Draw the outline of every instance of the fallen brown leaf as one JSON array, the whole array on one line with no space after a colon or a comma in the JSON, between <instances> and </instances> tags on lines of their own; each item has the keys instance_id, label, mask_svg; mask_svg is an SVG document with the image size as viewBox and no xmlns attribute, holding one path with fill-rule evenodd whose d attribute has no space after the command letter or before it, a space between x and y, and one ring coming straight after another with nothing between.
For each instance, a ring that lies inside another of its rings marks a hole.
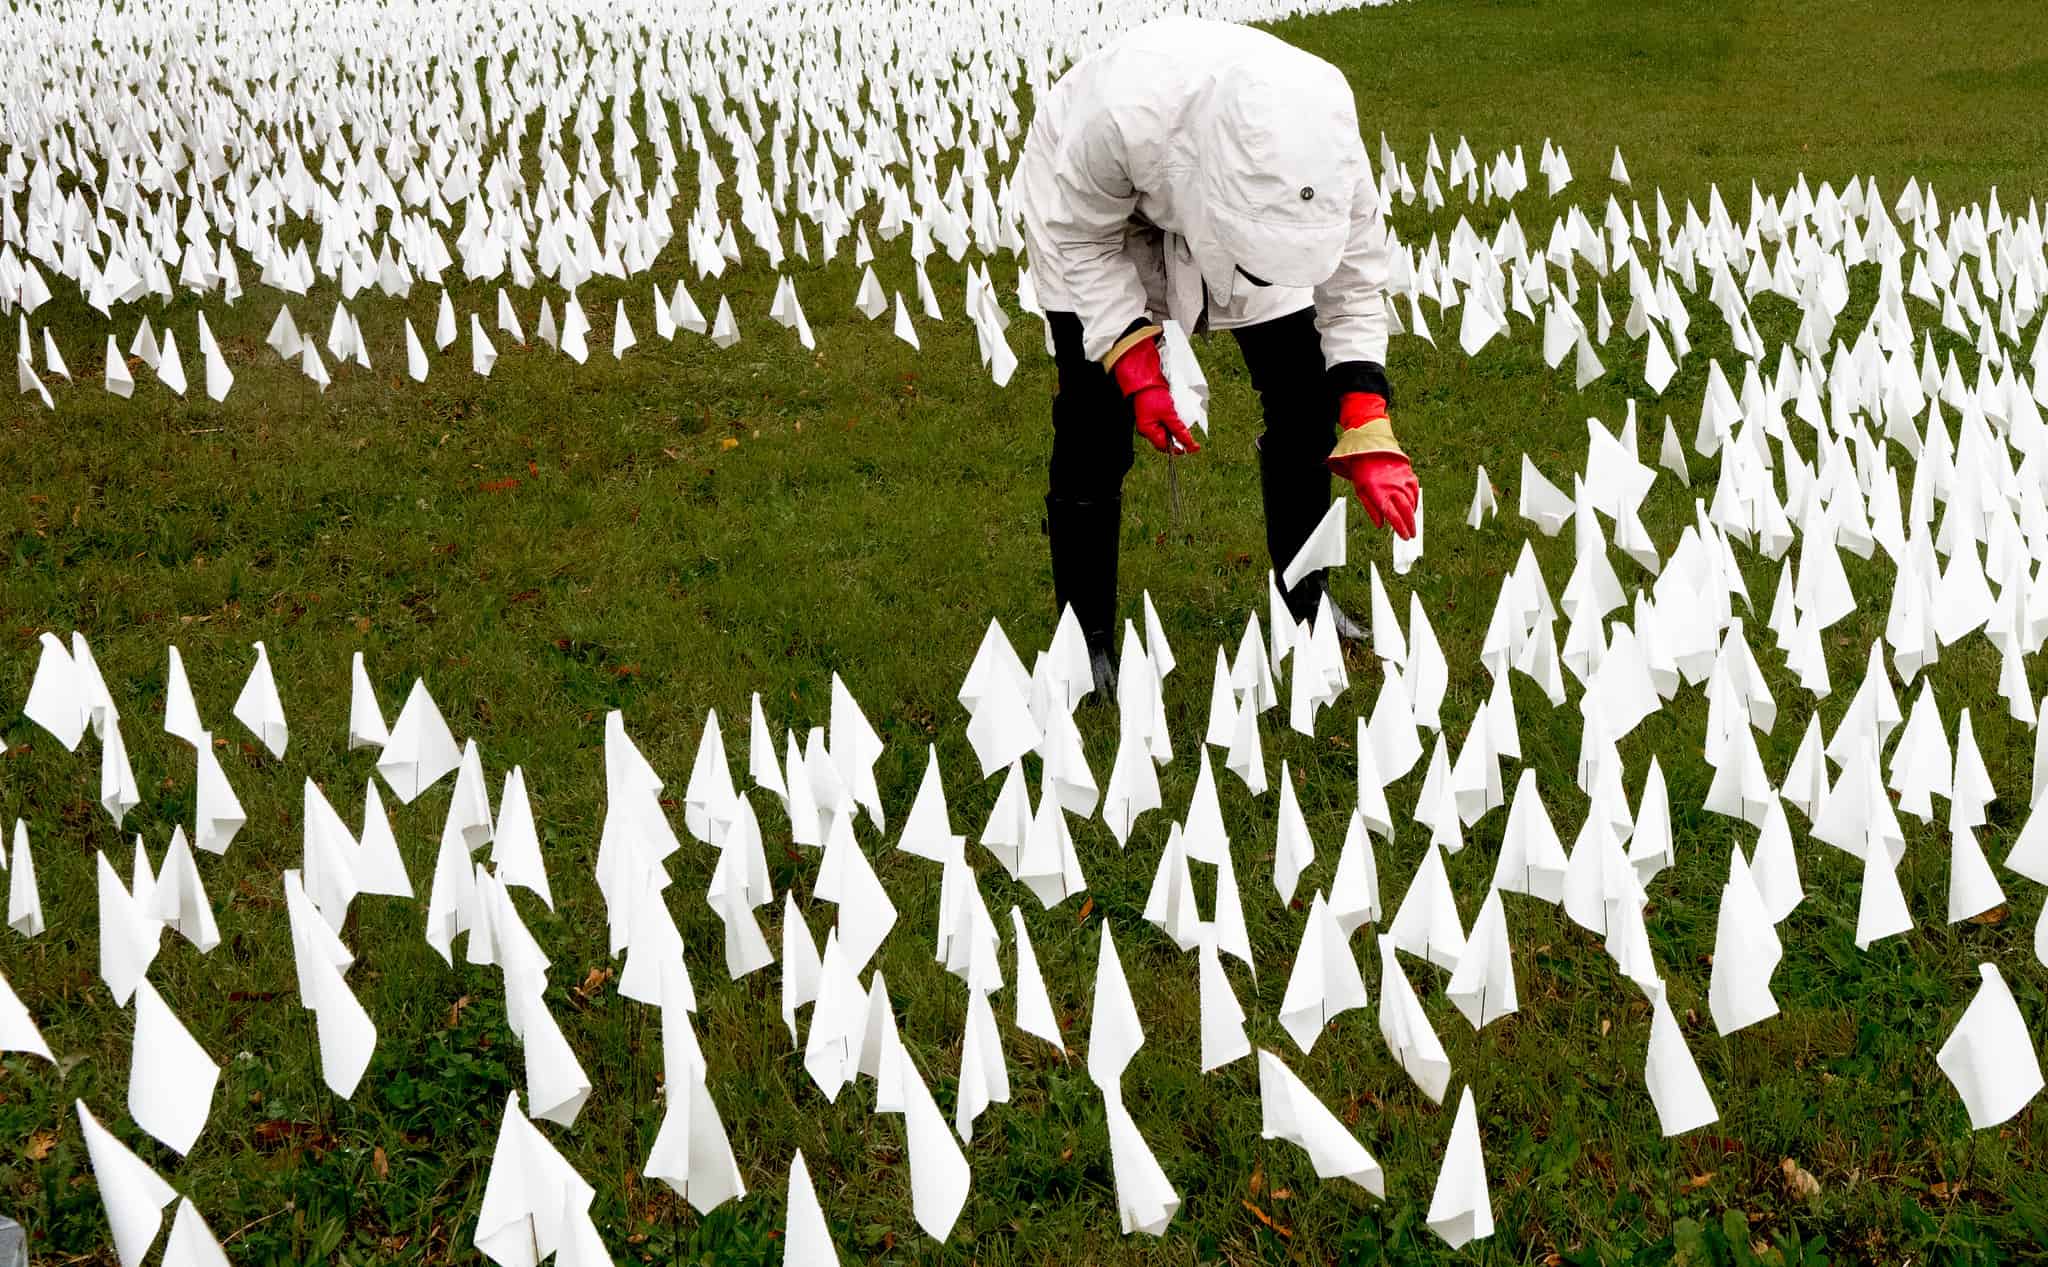
<instances>
[{"instance_id":1,"label":"fallen brown leaf","mask_svg":"<svg viewBox=\"0 0 2048 1267\"><path fill-rule=\"evenodd\" d=\"M381 1145L373 1148L372 1166L379 1179L387 1179L389 1175L389 1165L387 1155Z\"/></svg>"},{"instance_id":2,"label":"fallen brown leaf","mask_svg":"<svg viewBox=\"0 0 2048 1267\"><path fill-rule=\"evenodd\" d=\"M591 1000L596 994L613 976L613 971L609 968L591 967L580 985L574 988L574 993L587 1002Z\"/></svg>"},{"instance_id":3,"label":"fallen brown leaf","mask_svg":"<svg viewBox=\"0 0 2048 1267\"><path fill-rule=\"evenodd\" d=\"M1257 1218L1260 1223L1285 1238L1291 1239L1293 1233L1291 1229L1279 1223L1263 1210L1252 1202L1248 1200L1241 1200L1240 1204Z\"/></svg>"},{"instance_id":4,"label":"fallen brown leaf","mask_svg":"<svg viewBox=\"0 0 2048 1267\"><path fill-rule=\"evenodd\" d=\"M1263 1193L1265 1182L1262 1166L1256 1164L1247 1184L1247 1190L1250 1196L1257 1197Z\"/></svg>"},{"instance_id":5,"label":"fallen brown leaf","mask_svg":"<svg viewBox=\"0 0 2048 1267\"><path fill-rule=\"evenodd\" d=\"M1092 913L1093 907L1093 902L1092 895L1085 900L1077 918L1077 924L1084 924Z\"/></svg>"},{"instance_id":6,"label":"fallen brown leaf","mask_svg":"<svg viewBox=\"0 0 2048 1267\"><path fill-rule=\"evenodd\" d=\"M462 995L451 1005L448 1015L445 1028L452 1029L459 1025L461 1013L471 1002L470 996Z\"/></svg>"},{"instance_id":7,"label":"fallen brown leaf","mask_svg":"<svg viewBox=\"0 0 2048 1267\"><path fill-rule=\"evenodd\" d=\"M254 1143L259 1150L270 1151L289 1146L299 1146L315 1151L325 1151L332 1142L315 1124L279 1119L269 1119L256 1123L253 1132Z\"/></svg>"},{"instance_id":8,"label":"fallen brown leaf","mask_svg":"<svg viewBox=\"0 0 2048 1267\"><path fill-rule=\"evenodd\" d=\"M1680 1186L1682 1191L1690 1193L1699 1191L1712 1183L1716 1176L1716 1172L1709 1171L1698 1175L1692 1176L1683 1181Z\"/></svg>"},{"instance_id":9,"label":"fallen brown leaf","mask_svg":"<svg viewBox=\"0 0 2048 1267\"><path fill-rule=\"evenodd\" d=\"M26 1159L32 1162L39 1162L47 1158L54 1148L58 1140L57 1133L49 1131L40 1131L31 1135L25 1150Z\"/></svg>"}]
</instances>

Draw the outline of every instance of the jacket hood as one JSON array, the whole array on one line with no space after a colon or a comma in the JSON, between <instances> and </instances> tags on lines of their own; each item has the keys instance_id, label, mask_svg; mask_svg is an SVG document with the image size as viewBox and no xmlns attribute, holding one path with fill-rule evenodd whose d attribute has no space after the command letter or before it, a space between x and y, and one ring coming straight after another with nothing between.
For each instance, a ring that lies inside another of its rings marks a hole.
<instances>
[{"instance_id":1,"label":"jacket hood","mask_svg":"<svg viewBox=\"0 0 2048 1267\"><path fill-rule=\"evenodd\" d=\"M1210 290L1226 300L1234 289L1237 268L1275 286L1308 288L1322 283L1336 271L1349 238L1353 200L1368 171L1352 93L1340 71L1321 59L1276 40L1215 82L1192 123L1201 164L1202 226L1190 239Z\"/></svg>"}]
</instances>

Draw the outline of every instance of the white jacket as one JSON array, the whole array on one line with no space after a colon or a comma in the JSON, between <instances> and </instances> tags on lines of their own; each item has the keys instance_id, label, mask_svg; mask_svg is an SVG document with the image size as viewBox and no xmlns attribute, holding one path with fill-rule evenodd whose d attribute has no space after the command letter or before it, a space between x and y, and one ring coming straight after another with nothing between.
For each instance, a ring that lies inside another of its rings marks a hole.
<instances>
[{"instance_id":1,"label":"white jacket","mask_svg":"<svg viewBox=\"0 0 2048 1267\"><path fill-rule=\"evenodd\" d=\"M1385 365L1387 236L1348 85L1334 65L1244 25L1173 17L1142 26L1076 63L1041 99L1019 162L1018 190L1034 287L1043 307L1079 315L1088 357L1101 360L1135 321L1174 317L1188 328L1239 328L1314 305L1327 365L1361 361ZM1254 286L1238 275L1238 268L1272 285Z\"/></svg>"}]
</instances>

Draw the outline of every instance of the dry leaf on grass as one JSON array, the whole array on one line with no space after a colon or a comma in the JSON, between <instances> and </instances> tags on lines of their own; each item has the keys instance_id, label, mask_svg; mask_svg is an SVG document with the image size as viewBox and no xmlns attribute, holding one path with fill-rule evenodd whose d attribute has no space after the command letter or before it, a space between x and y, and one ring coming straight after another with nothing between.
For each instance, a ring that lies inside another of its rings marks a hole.
<instances>
[{"instance_id":1,"label":"dry leaf on grass","mask_svg":"<svg viewBox=\"0 0 2048 1267\"><path fill-rule=\"evenodd\" d=\"M586 1002L590 1001L597 993L614 976L610 968L591 967L580 985L574 988L573 993Z\"/></svg>"},{"instance_id":2,"label":"dry leaf on grass","mask_svg":"<svg viewBox=\"0 0 2048 1267\"><path fill-rule=\"evenodd\" d=\"M1260 1223L1284 1238L1292 1239L1292 1229L1279 1223L1263 1210L1249 1200L1241 1200L1240 1204L1257 1218Z\"/></svg>"}]
</instances>

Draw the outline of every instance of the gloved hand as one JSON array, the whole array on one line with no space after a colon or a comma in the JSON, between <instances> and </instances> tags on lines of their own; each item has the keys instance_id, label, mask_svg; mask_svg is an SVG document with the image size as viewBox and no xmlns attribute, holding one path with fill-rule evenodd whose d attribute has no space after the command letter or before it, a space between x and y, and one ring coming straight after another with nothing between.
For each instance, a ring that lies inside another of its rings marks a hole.
<instances>
[{"instance_id":1,"label":"gloved hand","mask_svg":"<svg viewBox=\"0 0 2048 1267\"><path fill-rule=\"evenodd\" d=\"M1375 393L1353 392L1342 395L1339 406L1340 438L1327 463L1333 472L1351 482L1359 499L1375 526L1388 527L1404 540L1415 536L1415 510L1420 498L1419 486L1409 459L1400 448L1387 417L1385 400Z\"/></svg>"},{"instance_id":2,"label":"gloved hand","mask_svg":"<svg viewBox=\"0 0 2048 1267\"><path fill-rule=\"evenodd\" d=\"M1162 453L1196 453L1201 449L1178 415L1161 365L1157 338L1147 338L1133 344L1114 360L1112 372L1122 393L1132 402L1137 432Z\"/></svg>"}]
</instances>

